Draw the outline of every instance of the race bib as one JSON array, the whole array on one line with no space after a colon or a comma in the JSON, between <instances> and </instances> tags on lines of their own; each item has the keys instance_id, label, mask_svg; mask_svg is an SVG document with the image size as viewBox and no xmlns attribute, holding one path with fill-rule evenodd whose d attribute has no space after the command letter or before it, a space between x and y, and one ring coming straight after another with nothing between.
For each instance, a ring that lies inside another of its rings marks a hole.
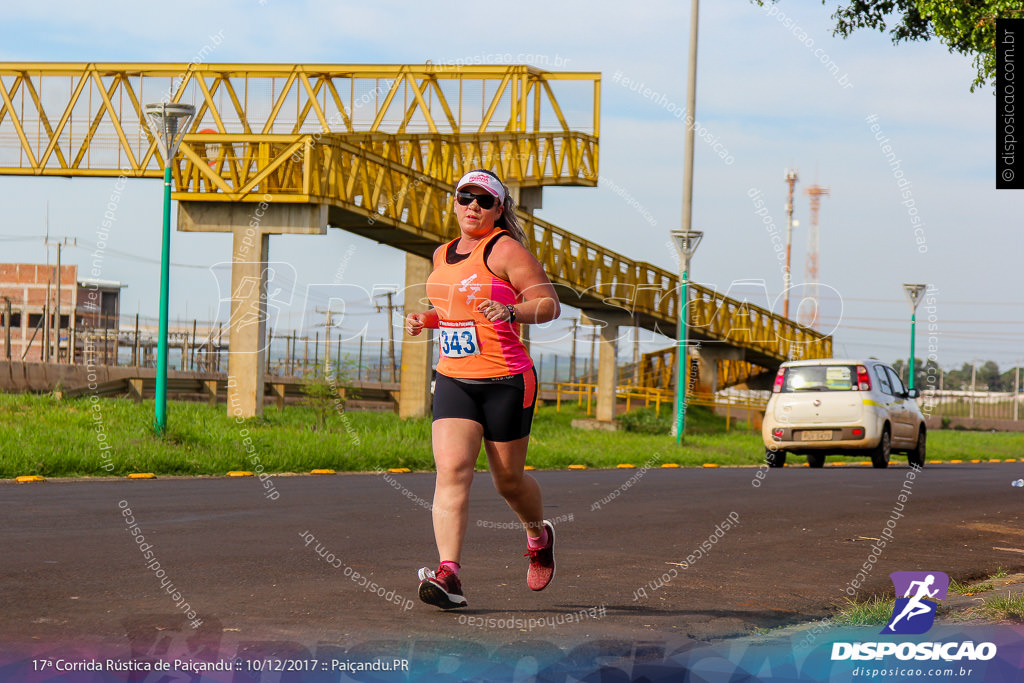
<instances>
[{"instance_id":1,"label":"race bib","mask_svg":"<svg viewBox=\"0 0 1024 683\"><path fill-rule=\"evenodd\" d=\"M479 344L475 324L472 320L468 321L443 321L439 322L439 342L441 355L450 358L459 358L480 354Z\"/></svg>"}]
</instances>

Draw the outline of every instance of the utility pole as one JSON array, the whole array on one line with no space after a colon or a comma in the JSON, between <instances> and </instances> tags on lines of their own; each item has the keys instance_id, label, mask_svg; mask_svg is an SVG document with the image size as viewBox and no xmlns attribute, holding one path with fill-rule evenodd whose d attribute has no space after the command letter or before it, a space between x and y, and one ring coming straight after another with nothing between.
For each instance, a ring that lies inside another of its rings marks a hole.
<instances>
[{"instance_id":1,"label":"utility pole","mask_svg":"<svg viewBox=\"0 0 1024 683\"><path fill-rule=\"evenodd\" d=\"M591 327L591 343L588 373L588 383L594 383L594 373L595 375L594 367L596 347L596 340L598 336L598 328L596 325Z\"/></svg>"},{"instance_id":2,"label":"utility pole","mask_svg":"<svg viewBox=\"0 0 1024 683\"><path fill-rule=\"evenodd\" d=\"M975 390L976 382L975 384L976 376L976 365L977 359L972 359L971 388L970 410L969 417L973 419L974 417Z\"/></svg>"},{"instance_id":3,"label":"utility pole","mask_svg":"<svg viewBox=\"0 0 1024 683\"><path fill-rule=\"evenodd\" d=\"M56 273L56 301L55 308L56 322L54 326L56 341L56 349L54 355L58 364L61 359L60 355L61 321L61 292L62 284L61 259L63 246L77 246L77 238L64 238L60 241L52 242L48 241L48 205L47 207L47 238L45 242L46 247L56 246L57 250ZM75 296L72 296L72 310L69 316L69 324L74 317L73 303ZM47 355L46 360L49 361L50 355L49 345L47 345ZM73 349L71 349L69 355L73 355ZM47 316L51 313L48 309Z\"/></svg>"},{"instance_id":4,"label":"utility pole","mask_svg":"<svg viewBox=\"0 0 1024 683\"><path fill-rule=\"evenodd\" d=\"M52 272L51 276L48 280L47 285L46 299L44 304L43 321L43 347L41 357L41 362L48 363L50 359L50 335L51 295L50 286L52 282ZM46 206L45 219L45 231L44 244L46 249L47 269L50 265L49 258L49 204L47 200Z\"/></svg>"},{"instance_id":5,"label":"utility pole","mask_svg":"<svg viewBox=\"0 0 1024 683\"><path fill-rule=\"evenodd\" d=\"M325 329L326 338L325 363L325 373L329 372L330 360L330 328L333 327L332 312L329 304L325 312L319 309L315 309L317 313L324 313L326 317L323 326Z\"/></svg>"},{"instance_id":6,"label":"utility pole","mask_svg":"<svg viewBox=\"0 0 1024 683\"><path fill-rule=\"evenodd\" d=\"M52 277L47 283L46 297L42 322L43 326L43 346L41 352L41 361L45 363L49 363L51 354L50 348L51 338L52 311L51 302L51 289Z\"/></svg>"},{"instance_id":7,"label":"utility pole","mask_svg":"<svg viewBox=\"0 0 1024 683\"><path fill-rule=\"evenodd\" d=\"M576 383L577 335L579 324L579 317L570 319L572 323L572 337L571 352L570 375L569 379L570 383Z\"/></svg>"},{"instance_id":8,"label":"utility pole","mask_svg":"<svg viewBox=\"0 0 1024 683\"><path fill-rule=\"evenodd\" d=\"M3 343L4 353L10 361L10 297L4 297L3 318Z\"/></svg>"},{"instance_id":9,"label":"utility pole","mask_svg":"<svg viewBox=\"0 0 1024 683\"><path fill-rule=\"evenodd\" d=\"M1017 357L1017 366L1014 370L1014 422L1017 422L1017 411L1020 407L1021 374L1021 359ZM7 307L10 308L10 301L7 301ZM7 352L7 357L10 358L10 351ZM6 343L10 346L10 340Z\"/></svg>"},{"instance_id":10,"label":"utility pole","mask_svg":"<svg viewBox=\"0 0 1024 683\"><path fill-rule=\"evenodd\" d=\"M392 298L395 293L390 291L378 296L384 296L388 299L386 306L376 304L376 309L378 313L386 307L388 313L387 317L388 323L389 354L391 363L392 371L391 377L393 382L398 373L397 370L394 341L394 335L393 312L396 310L402 310L403 306L395 306L392 302Z\"/></svg>"},{"instance_id":11,"label":"utility pole","mask_svg":"<svg viewBox=\"0 0 1024 683\"><path fill-rule=\"evenodd\" d=\"M330 306L329 305L325 313L325 367L325 378L330 372L330 329L333 323Z\"/></svg>"},{"instance_id":12,"label":"utility pole","mask_svg":"<svg viewBox=\"0 0 1024 683\"><path fill-rule=\"evenodd\" d=\"M54 356L57 363L60 363L61 315L61 280L61 244L57 243L56 284L57 282L56 294L56 322L55 326L56 332L56 340Z\"/></svg>"},{"instance_id":13,"label":"utility pole","mask_svg":"<svg viewBox=\"0 0 1024 683\"><path fill-rule=\"evenodd\" d=\"M798 174L796 169L787 169L785 176L785 180L788 186L788 194L786 206L787 221L786 242L786 264L784 276L784 317L789 318L789 309L790 289L792 285L791 266L792 230L796 224L793 219L794 205L794 191L795 185L798 180Z\"/></svg>"},{"instance_id":14,"label":"utility pole","mask_svg":"<svg viewBox=\"0 0 1024 683\"><path fill-rule=\"evenodd\" d=\"M634 367L634 385L639 387L641 374L640 369L639 338L639 334L640 328L638 323L634 323L633 363Z\"/></svg>"}]
</instances>

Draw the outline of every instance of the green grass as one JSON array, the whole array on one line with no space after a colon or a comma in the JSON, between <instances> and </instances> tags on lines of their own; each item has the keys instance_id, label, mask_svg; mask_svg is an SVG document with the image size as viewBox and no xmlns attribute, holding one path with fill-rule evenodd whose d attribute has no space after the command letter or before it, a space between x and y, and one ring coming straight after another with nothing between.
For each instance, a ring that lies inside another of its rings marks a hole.
<instances>
[{"instance_id":1,"label":"green grass","mask_svg":"<svg viewBox=\"0 0 1024 683\"><path fill-rule=\"evenodd\" d=\"M928 435L927 454L928 460L936 459L946 461L954 459L968 460L972 459L1007 458L1020 458L1024 450L1024 433L1012 432L981 432L950 430L930 431Z\"/></svg>"},{"instance_id":2,"label":"green grass","mask_svg":"<svg viewBox=\"0 0 1024 683\"><path fill-rule=\"evenodd\" d=\"M981 606L970 609L965 616L974 619L980 618L1024 622L1024 594L1013 596L1008 592L1006 596L996 596L985 600Z\"/></svg>"},{"instance_id":3,"label":"green grass","mask_svg":"<svg viewBox=\"0 0 1024 683\"><path fill-rule=\"evenodd\" d=\"M86 398L60 402L48 396L0 396L0 476L7 477L29 474L48 476L123 475L133 472L152 472L160 474L222 474L230 470L255 470L259 465L269 472L307 471L316 467L351 471L372 470L379 466L424 469L433 466L429 445L430 424L425 420L399 421L392 415L356 412L345 413L344 420L334 414L325 431L314 431L315 411L305 407L290 407L282 412L268 407L263 417L240 423L226 415L225 406L214 408L199 403L171 402L168 408L168 431L164 438L157 437L152 430L153 402L137 404L124 400L104 400L92 405ZM102 451L96 428L100 423L111 449ZM112 469L103 469L103 453L110 454ZM94 422L93 413L103 417Z\"/></svg>"},{"instance_id":4,"label":"green grass","mask_svg":"<svg viewBox=\"0 0 1024 683\"><path fill-rule=\"evenodd\" d=\"M891 618L895 602L894 598L885 598L874 596L867 601L859 602L847 598L846 603L831 620L832 624L838 626L870 626L887 624Z\"/></svg>"},{"instance_id":5,"label":"green grass","mask_svg":"<svg viewBox=\"0 0 1024 683\"><path fill-rule=\"evenodd\" d=\"M997 620L1024 622L1024 594L1012 595L1008 592L1006 596L997 596L985 599L982 605L954 612L945 603L938 603L937 610L940 615L950 616L956 621ZM873 596L868 599L860 602L847 598L844 604L836 606L836 615L830 620L834 625L851 626L873 626L886 624L892 615L895 599L890 597ZM993 590L994 586L989 580L971 583L963 583L954 579L949 583L949 591L968 596ZM1004 578L1008 573L1001 568L991 578Z\"/></svg>"},{"instance_id":6,"label":"green grass","mask_svg":"<svg viewBox=\"0 0 1024 683\"><path fill-rule=\"evenodd\" d=\"M304 406L289 406L283 412L268 406L263 417L239 422L227 415L225 406L211 407L201 403L173 402L168 405L168 434L162 439L153 433L153 402L136 403L123 399L102 399L94 403L87 398L59 400L50 395L0 395L0 479L23 475L62 476L122 476L136 471L168 475L221 475L230 470L256 470L261 466L268 472L306 472L317 467L344 471L371 471L378 468L405 467L416 471L433 469L429 419L401 420L391 413L353 412L329 414L325 429L317 431L315 410ZM694 406L687 411L687 433L681 448L671 435L572 429L571 420L586 414L574 405L564 405L560 413L552 405L539 408L535 417L528 463L541 469L583 465L600 469L628 463L638 467L674 463L689 467L707 464L756 466L763 461L761 434L734 420L726 432L725 419L714 415L706 408ZM938 431L929 435L929 460L1016 457L1024 451L1024 434ZM804 459L791 456L790 464L801 464ZM112 447L102 451L100 436Z\"/></svg>"},{"instance_id":7,"label":"green grass","mask_svg":"<svg viewBox=\"0 0 1024 683\"><path fill-rule=\"evenodd\" d=\"M969 584L962 583L954 579L950 581L949 590L962 595L972 595L983 592L992 590L994 588L993 584L989 582L985 582Z\"/></svg>"}]
</instances>

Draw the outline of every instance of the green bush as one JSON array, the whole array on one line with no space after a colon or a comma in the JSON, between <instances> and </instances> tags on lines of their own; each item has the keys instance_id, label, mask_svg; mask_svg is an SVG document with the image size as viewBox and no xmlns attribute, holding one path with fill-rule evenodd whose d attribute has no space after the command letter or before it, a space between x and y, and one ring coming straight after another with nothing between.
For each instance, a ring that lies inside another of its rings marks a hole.
<instances>
[{"instance_id":1,"label":"green bush","mask_svg":"<svg viewBox=\"0 0 1024 683\"><path fill-rule=\"evenodd\" d=\"M313 409L316 419L313 431L321 431L325 429L328 418L332 413L343 414L347 399L354 396L357 392L350 386L352 362L347 360L340 364L332 365L327 362L324 375L315 375L302 387L302 391L305 396L303 403Z\"/></svg>"},{"instance_id":2,"label":"green bush","mask_svg":"<svg viewBox=\"0 0 1024 683\"><path fill-rule=\"evenodd\" d=\"M647 434L671 434L673 423L671 416L667 414L660 416L651 408L646 407L630 411L617 418L622 427L628 432Z\"/></svg>"}]
</instances>

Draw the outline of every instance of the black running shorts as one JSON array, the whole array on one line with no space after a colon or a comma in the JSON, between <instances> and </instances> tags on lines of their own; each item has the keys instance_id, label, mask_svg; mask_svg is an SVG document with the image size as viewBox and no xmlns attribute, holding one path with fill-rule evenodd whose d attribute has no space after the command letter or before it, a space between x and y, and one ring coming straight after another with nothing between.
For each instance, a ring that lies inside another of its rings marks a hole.
<instances>
[{"instance_id":1,"label":"black running shorts","mask_svg":"<svg viewBox=\"0 0 1024 683\"><path fill-rule=\"evenodd\" d=\"M536 371L532 368L523 374L493 379L457 379L436 373L433 403L433 420L449 418L460 418L476 421L483 426L485 440L500 442L513 441L529 435L536 401Z\"/></svg>"}]
</instances>

